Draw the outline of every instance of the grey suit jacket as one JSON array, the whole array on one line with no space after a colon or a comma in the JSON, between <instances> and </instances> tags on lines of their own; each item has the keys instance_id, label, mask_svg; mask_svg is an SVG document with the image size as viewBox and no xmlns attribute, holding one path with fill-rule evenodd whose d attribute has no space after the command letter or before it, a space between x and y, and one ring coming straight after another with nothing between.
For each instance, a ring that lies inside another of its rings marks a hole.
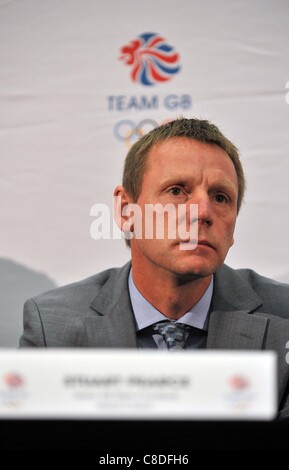
<instances>
[{"instance_id":1,"label":"grey suit jacket","mask_svg":"<svg viewBox=\"0 0 289 470\"><path fill-rule=\"evenodd\" d=\"M27 301L24 307L24 332L20 339L20 347L81 347L104 348L137 348L134 319L128 289L128 276L131 264L127 263L124 267L107 270L82 281L50 291ZM289 419L289 401L287 397L289 392L289 367L286 361L286 344L289 339L289 286L263 277L250 270L234 270L224 265L215 275L214 289L210 312L207 342L207 349L275 350L278 354L278 382L280 417Z\"/></svg>"}]
</instances>

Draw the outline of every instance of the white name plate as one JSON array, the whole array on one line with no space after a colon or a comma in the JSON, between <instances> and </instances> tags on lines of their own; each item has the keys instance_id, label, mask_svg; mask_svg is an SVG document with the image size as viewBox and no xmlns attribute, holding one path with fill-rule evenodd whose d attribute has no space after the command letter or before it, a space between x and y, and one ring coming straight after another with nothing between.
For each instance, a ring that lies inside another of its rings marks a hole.
<instances>
[{"instance_id":1,"label":"white name plate","mask_svg":"<svg viewBox=\"0 0 289 470\"><path fill-rule=\"evenodd\" d=\"M276 358L274 352L196 351L172 352L151 351L72 349L30 350L0 350L0 418L40 418L119 419L204 419L267 420L273 419L276 414Z\"/></svg>"}]
</instances>

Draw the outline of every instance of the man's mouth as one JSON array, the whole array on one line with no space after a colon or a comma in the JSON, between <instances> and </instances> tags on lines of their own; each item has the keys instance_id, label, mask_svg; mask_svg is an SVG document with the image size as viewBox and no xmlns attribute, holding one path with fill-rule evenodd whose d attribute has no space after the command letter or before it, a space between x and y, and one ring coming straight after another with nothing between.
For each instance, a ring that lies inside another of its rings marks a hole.
<instances>
[{"instance_id":1,"label":"man's mouth","mask_svg":"<svg viewBox=\"0 0 289 470\"><path fill-rule=\"evenodd\" d=\"M207 246L211 248L214 248L212 244L206 240L199 239L197 245L200 246Z\"/></svg>"},{"instance_id":2,"label":"man's mouth","mask_svg":"<svg viewBox=\"0 0 289 470\"><path fill-rule=\"evenodd\" d=\"M213 245L211 243L204 239L187 239L179 242L180 249L183 250L194 250L198 248L199 247L207 247L213 249L215 249Z\"/></svg>"}]
</instances>

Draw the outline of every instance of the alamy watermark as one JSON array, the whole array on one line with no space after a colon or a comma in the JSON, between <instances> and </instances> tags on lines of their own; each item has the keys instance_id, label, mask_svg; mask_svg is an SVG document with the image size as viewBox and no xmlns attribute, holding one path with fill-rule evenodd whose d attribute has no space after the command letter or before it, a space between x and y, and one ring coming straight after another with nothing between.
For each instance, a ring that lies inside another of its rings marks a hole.
<instances>
[{"instance_id":1,"label":"alamy watermark","mask_svg":"<svg viewBox=\"0 0 289 470\"><path fill-rule=\"evenodd\" d=\"M134 203L125 204L122 208L122 200L120 196L114 196L114 217L112 217L110 208L105 204L96 204L91 208L90 215L95 218L90 227L90 234L92 238L96 240L103 239L119 239L124 238L130 240L131 238L142 239L165 239L176 240L179 244L180 249L185 250L191 250L195 249L198 243L198 204L168 204L164 205L160 204L146 204L142 207Z\"/></svg>"}]
</instances>

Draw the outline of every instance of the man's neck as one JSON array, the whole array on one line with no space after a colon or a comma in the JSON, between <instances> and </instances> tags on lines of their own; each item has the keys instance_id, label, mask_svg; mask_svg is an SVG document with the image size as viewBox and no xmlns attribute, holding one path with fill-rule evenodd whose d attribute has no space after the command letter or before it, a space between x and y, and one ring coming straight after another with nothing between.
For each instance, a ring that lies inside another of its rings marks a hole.
<instances>
[{"instance_id":1,"label":"man's neck","mask_svg":"<svg viewBox=\"0 0 289 470\"><path fill-rule=\"evenodd\" d=\"M177 320L193 307L202 297L210 284L211 276L203 278L182 278L169 272L163 273L156 271L148 273L143 271L143 267L140 268L132 263L132 274L135 285L141 294L158 310L167 317L173 320Z\"/></svg>"}]
</instances>

